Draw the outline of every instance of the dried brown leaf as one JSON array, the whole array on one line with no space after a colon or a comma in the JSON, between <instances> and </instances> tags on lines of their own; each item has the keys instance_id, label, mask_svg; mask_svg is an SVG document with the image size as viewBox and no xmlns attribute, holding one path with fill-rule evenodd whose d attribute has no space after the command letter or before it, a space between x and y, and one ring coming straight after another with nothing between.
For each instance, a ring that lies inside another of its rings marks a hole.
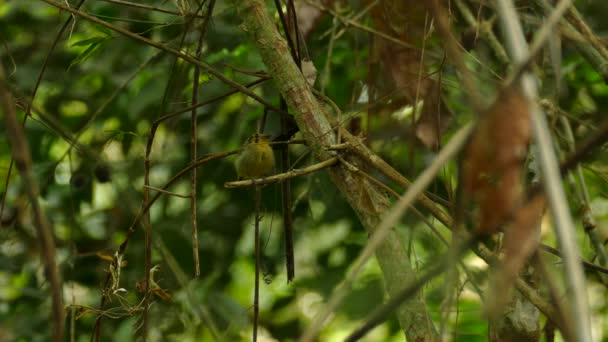
<instances>
[{"instance_id":1,"label":"dried brown leaf","mask_svg":"<svg viewBox=\"0 0 608 342\"><path fill-rule=\"evenodd\" d=\"M499 225L503 222L521 205L524 187L522 182L523 166L530 138L530 124L527 100L519 88L511 87L502 90L495 102L481 119L466 149L462 167L462 196L465 201L469 200L479 206L477 221L479 222L478 231L484 234L491 234L497 231Z\"/></svg>"},{"instance_id":2,"label":"dried brown leaf","mask_svg":"<svg viewBox=\"0 0 608 342\"><path fill-rule=\"evenodd\" d=\"M446 129L451 117L451 113L444 104L440 95L440 82L429 77L426 73L425 61L430 58L423 56L423 50L419 48L401 46L382 38L375 36L371 56L371 64L378 66L379 72L370 72L373 76L368 86L384 99L385 105L380 108L376 107L377 112L387 111L391 112L406 105L416 106L416 100L425 102L420 116L415 123L413 129L417 139L428 148L438 148L441 135ZM424 46L423 41L427 38L430 26L424 2L405 0L384 0L370 12L376 29L413 46Z\"/></svg>"}]
</instances>

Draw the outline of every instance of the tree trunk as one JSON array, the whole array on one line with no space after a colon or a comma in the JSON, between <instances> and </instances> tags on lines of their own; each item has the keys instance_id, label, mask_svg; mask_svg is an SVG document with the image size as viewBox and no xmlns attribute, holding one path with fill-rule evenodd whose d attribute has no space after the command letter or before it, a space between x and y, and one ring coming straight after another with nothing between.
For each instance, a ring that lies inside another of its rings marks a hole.
<instances>
[{"instance_id":1,"label":"tree trunk","mask_svg":"<svg viewBox=\"0 0 608 342\"><path fill-rule=\"evenodd\" d=\"M336 135L322 109L292 58L286 43L276 29L275 23L270 18L265 4L262 0L234 1L243 22L241 28L249 33L278 89L287 102L304 137L316 158L322 161L334 156L324 148L336 143ZM340 164L328 170L333 182L357 214L362 224L370 235L374 233L376 228L390 207L390 201L364 178L350 171ZM415 280L415 274L397 232L393 231L375 253L383 273L387 291L391 296L406 284ZM432 323L421 292L418 295L400 306L396 314L408 341L432 341L437 339L437 333Z\"/></svg>"}]
</instances>

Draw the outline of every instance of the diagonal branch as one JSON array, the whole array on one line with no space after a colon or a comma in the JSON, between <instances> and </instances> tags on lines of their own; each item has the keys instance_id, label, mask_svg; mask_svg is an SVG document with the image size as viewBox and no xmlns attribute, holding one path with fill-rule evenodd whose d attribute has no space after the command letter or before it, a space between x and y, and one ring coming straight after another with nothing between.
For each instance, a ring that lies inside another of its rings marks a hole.
<instances>
[{"instance_id":1,"label":"diagonal branch","mask_svg":"<svg viewBox=\"0 0 608 342\"><path fill-rule=\"evenodd\" d=\"M33 213L33 220L39 237L41 258L51 287L53 322L54 320L53 341L59 342L63 341L64 331L64 321L65 315L63 303L61 281L59 271L55 262L55 246L52 232L43 210L38 201L39 191L38 184L32 172L32 161L30 151L22 126L19 124L13 98L4 83L4 69L0 64L0 104L5 117L8 139L11 145L12 157L20 173L30 201Z\"/></svg>"},{"instance_id":2,"label":"diagonal branch","mask_svg":"<svg viewBox=\"0 0 608 342\"><path fill-rule=\"evenodd\" d=\"M322 162L336 155L325 147L335 144L337 138L332 126L302 75L290 55L287 45L277 31L264 2L260 0L234 1L243 22L241 28L249 33L279 90L293 112L296 122L315 157ZM344 164L340 164L327 170L333 182L354 210L365 229L372 236L376 233L378 225L390 207L390 203L384 194L366 179L353 173ZM402 285L414 279L415 275L408 257L396 232L390 228L388 232L389 237L382 242L375 253L383 273L387 290L391 297ZM437 336L421 294L401 305L397 311L397 316L408 340L432 340Z\"/></svg>"}]
</instances>

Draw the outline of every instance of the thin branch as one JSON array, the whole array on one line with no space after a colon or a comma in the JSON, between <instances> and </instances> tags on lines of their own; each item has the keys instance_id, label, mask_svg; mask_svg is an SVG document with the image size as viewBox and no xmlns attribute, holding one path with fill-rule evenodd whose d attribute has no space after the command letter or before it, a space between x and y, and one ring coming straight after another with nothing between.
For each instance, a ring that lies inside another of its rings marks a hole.
<instances>
[{"instance_id":1,"label":"thin branch","mask_svg":"<svg viewBox=\"0 0 608 342\"><path fill-rule=\"evenodd\" d=\"M162 239L155 239L155 245L163 256L163 259L167 264L169 268L173 273L182 290L183 289L189 302L193 306L193 311L197 318L203 321L209 329L214 341L222 341L217 324L214 320L208 307L197 298L188 282L188 278L186 274L164 243Z\"/></svg>"},{"instance_id":2,"label":"thin branch","mask_svg":"<svg viewBox=\"0 0 608 342\"><path fill-rule=\"evenodd\" d=\"M509 63L509 59L506 52L504 48L498 40L496 36L490 26L485 23L479 23L473 15L467 5L461 0L455 0L456 6L465 20L470 26L478 31L480 31L485 35L487 40L489 44L494 50L496 56L500 62L505 64Z\"/></svg>"},{"instance_id":3,"label":"thin branch","mask_svg":"<svg viewBox=\"0 0 608 342\"><path fill-rule=\"evenodd\" d=\"M440 4L439 0L429 0L426 5L433 15L438 32L442 39L444 47L450 59L460 73L462 83L464 91L467 96L469 101L477 113L482 113L485 107L485 105L474 82L475 79L472 73L465 64L464 54L450 28L448 13L444 7Z\"/></svg>"},{"instance_id":4,"label":"thin branch","mask_svg":"<svg viewBox=\"0 0 608 342\"><path fill-rule=\"evenodd\" d=\"M124 255L128 247L128 244L135 230L135 226L146 216L150 208L166 191L170 187L183 177L189 174L190 171L194 168L200 167L211 161L221 159L239 152L239 150L233 150L220 153L216 153L204 156L200 158L195 162L182 169L163 185L160 189L165 191L160 191L150 199L142 203L140 211L137 214L132 223L126 232L126 236L118 248L117 255ZM109 286L111 276L109 273L104 281L103 289L105 289ZM95 326L95 331L99 331L100 327L101 317L100 315ZM105 296L102 296L101 307L103 307ZM95 334L99 339L99 332ZM146 187L143 191L147 191ZM144 221L144 229L146 227Z\"/></svg>"},{"instance_id":5,"label":"thin branch","mask_svg":"<svg viewBox=\"0 0 608 342\"><path fill-rule=\"evenodd\" d=\"M255 269L254 292L253 307L254 311L253 326L252 338L253 342L256 342L257 340L259 320L259 285L260 263L260 231L259 224L261 220L260 212L261 192L261 186L257 185L255 187L254 209L255 213L254 232L254 237Z\"/></svg>"},{"instance_id":6,"label":"thin branch","mask_svg":"<svg viewBox=\"0 0 608 342\"><path fill-rule=\"evenodd\" d=\"M49 0L40 0L46 3L57 8L64 10L99 25L103 26L128 37L169 53L185 61L198 66L205 70L212 75L226 84L236 89L262 104L275 111L280 112L280 109L256 94L244 86L230 79L217 70L212 66L202 61L198 60L192 56L134 33L123 28L109 23L84 12L62 4Z\"/></svg>"},{"instance_id":7,"label":"thin branch","mask_svg":"<svg viewBox=\"0 0 608 342\"><path fill-rule=\"evenodd\" d=\"M166 190L174 184L180 179L188 174L194 168L200 167L212 161L224 158L231 155L237 154L241 150L232 150L229 151L207 155L200 158L194 163L189 165L181 170L165 183L160 189ZM142 207L130 226L127 231L127 235L123 241L119 248L119 253L123 254L126 250L130 236L135 232L135 227L139 222L145 213L149 211L150 207L160 198L163 193L159 192L147 202L142 203Z\"/></svg>"},{"instance_id":8,"label":"thin branch","mask_svg":"<svg viewBox=\"0 0 608 342\"><path fill-rule=\"evenodd\" d=\"M62 296L62 286L60 274L56 264L56 257L53 233L48 223L43 209L38 201L39 191L38 185L32 170L32 161L29 147L22 127L18 122L16 109L14 105L14 100L4 82L5 78L3 65L0 65L0 105L5 117L7 136L11 146L12 156L19 171L31 205L34 225L38 234L41 258L44 265L45 273L51 288L53 332L53 341L60 342L64 340L64 323L65 315Z\"/></svg>"},{"instance_id":9,"label":"thin branch","mask_svg":"<svg viewBox=\"0 0 608 342\"><path fill-rule=\"evenodd\" d=\"M181 198L189 199L192 197L189 193L188 195L183 195L167 191L162 189L147 185L144 185L144 187L154 191L160 192L165 194L168 195Z\"/></svg>"},{"instance_id":10,"label":"thin branch","mask_svg":"<svg viewBox=\"0 0 608 342\"><path fill-rule=\"evenodd\" d=\"M578 179L578 185L580 188L580 197L579 199L583 208L582 214L583 218L583 226L587 234L598 257L599 262L602 266L606 266L608 262L608 257L602 241L597 232L596 225L591 206L591 201L583 173L582 168L579 163L576 167L576 172ZM575 152L575 142L573 132L568 119L564 116L560 116L560 120L564 129L564 132L571 152Z\"/></svg>"},{"instance_id":11,"label":"thin branch","mask_svg":"<svg viewBox=\"0 0 608 342\"><path fill-rule=\"evenodd\" d=\"M356 154L361 159L381 173L386 177L400 186L404 190L410 188L413 183L405 177L384 160L370 150L357 138L344 131L344 138L348 143L336 145L329 147L335 149L339 146L342 146L351 152ZM436 218L446 226L450 227L452 224L452 220L448 213L435 202L435 201L447 206L448 204L443 199L439 198L430 192L426 191L417 195L416 201L418 202Z\"/></svg>"},{"instance_id":12,"label":"thin branch","mask_svg":"<svg viewBox=\"0 0 608 342\"><path fill-rule=\"evenodd\" d=\"M283 173L267 177L255 179L245 180L240 181L226 182L224 185L225 188L229 188L246 187L269 184L271 183L282 182L289 179L301 176L315 172L334 165L338 162L338 158L334 157L319 163L306 167L302 169L296 169Z\"/></svg>"},{"instance_id":13,"label":"thin branch","mask_svg":"<svg viewBox=\"0 0 608 342\"><path fill-rule=\"evenodd\" d=\"M582 259L581 258L581 262L582 266L590 270L592 270L608 275L608 268L603 267ZM542 244L538 247L542 250L553 255L557 256L561 258L562 256L562 252L557 249L547 245L543 244Z\"/></svg>"},{"instance_id":14,"label":"thin branch","mask_svg":"<svg viewBox=\"0 0 608 342\"><path fill-rule=\"evenodd\" d=\"M179 12L165 9L153 6L137 3L121 0L97 0L121 5L135 8L139 8L151 11L154 11L178 16L193 17L204 19L206 17L197 13L189 13L183 14Z\"/></svg>"},{"instance_id":15,"label":"thin branch","mask_svg":"<svg viewBox=\"0 0 608 342\"><path fill-rule=\"evenodd\" d=\"M586 40L597 50L602 57L606 60L608 59L608 50L598 37L594 34L590 28L582 18L576 7L570 6L568 11L565 15L565 17L570 24L581 33ZM546 0L542 1L546 3Z\"/></svg>"},{"instance_id":16,"label":"thin branch","mask_svg":"<svg viewBox=\"0 0 608 342\"><path fill-rule=\"evenodd\" d=\"M352 27L377 36L387 40L400 46L412 49L419 50L420 48L394 37L361 24L355 20L357 18L350 18L344 17L340 15L336 12L315 1L305 0L305 2L321 10L330 13L334 17L338 19L342 22L345 27L352 26ZM436 58L440 58L442 56L435 55Z\"/></svg>"},{"instance_id":17,"label":"thin branch","mask_svg":"<svg viewBox=\"0 0 608 342\"><path fill-rule=\"evenodd\" d=\"M565 37L572 41L575 47L581 54L604 79L608 83L608 60L602 52L597 50L594 46L596 46L595 37L592 33L588 34L579 31L572 23L573 19L575 22L581 18L566 15L567 18L562 20L562 24ZM552 10L550 4L545 0L534 0L535 3L547 12ZM580 23L577 23L578 28L582 28Z\"/></svg>"},{"instance_id":18,"label":"thin branch","mask_svg":"<svg viewBox=\"0 0 608 342\"><path fill-rule=\"evenodd\" d=\"M561 162L560 167L560 171L562 174L573 168L580 162L586 158L592 150L600 146L608 140L608 119L603 122L593 134L593 135L578 145L576 150L569 155L565 160Z\"/></svg>"},{"instance_id":19,"label":"thin branch","mask_svg":"<svg viewBox=\"0 0 608 342\"><path fill-rule=\"evenodd\" d=\"M194 271L195 277L200 277L200 271L199 248L197 218L197 170L196 168L191 171L191 219L192 249L194 265ZM211 17L215 4L215 0L211 0L207 6L207 10L204 17L196 51L195 56L197 60L201 58L205 35L207 31L207 26ZM197 108L193 108L191 112L191 130L190 134L191 144L190 153L191 159L191 163L195 162L197 155L198 146L197 142L198 134ZM194 66L194 70L193 85L191 103L193 107L197 105L199 93L200 66Z\"/></svg>"},{"instance_id":20,"label":"thin branch","mask_svg":"<svg viewBox=\"0 0 608 342\"><path fill-rule=\"evenodd\" d=\"M396 225L409 206L411 206L417 195L421 193L430 183L434 178L438 171L443 167L444 163L456 154L464 145L473 129L473 124L468 124L462 128L455 134L447 145L442 149L433 162L417 179L407 190L401 198L386 215L377 228L375 232L370 238L364 249L353 263L352 270L345 278L341 284L332 294L323 309L317 314L308 328L300 339L300 341L312 341L325 323L327 319L341 303L349 292L352 284L374 252L387 236L392 227Z\"/></svg>"},{"instance_id":21,"label":"thin branch","mask_svg":"<svg viewBox=\"0 0 608 342\"><path fill-rule=\"evenodd\" d=\"M471 239L455 252L449 252L444 256L441 257L440 262L434 264L432 268L421 276L413 283L403 288L397 295L392 297L390 301L373 311L362 326L358 328L343 341L347 342L353 342L359 340L375 327L385 321L395 310L401 303L410 298L424 286L428 282L446 270L447 267L452 264L455 258L459 260L469 249L477 239Z\"/></svg>"},{"instance_id":22,"label":"thin branch","mask_svg":"<svg viewBox=\"0 0 608 342\"><path fill-rule=\"evenodd\" d=\"M27 104L24 117L22 123L22 127L25 127L27 119L31 114L31 105L32 105L45 72L51 56L57 44L73 18L70 15L63 25L57 33L49 50L46 55L37 78L32 90L31 101ZM8 169L4 188L5 190L0 201L0 218L3 217L7 192L10 181L14 161L11 159ZM86 0L80 0L80 2L74 7L79 9ZM2 81L4 81L4 77L2 77Z\"/></svg>"},{"instance_id":23,"label":"thin branch","mask_svg":"<svg viewBox=\"0 0 608 342\"><path fill-rule=\"evenodd\" d=\"M220 100L239 92L237 88L211 98L203 102L200 102L195 105L189 106L164 115L160 117L153 122L151 126L156 128L163 121L170 119L184 113L189 112L193 110ZM249 88L269 80L269 78L262 78L245 85L245 87ZM151 133L156 129L151 128Z\"/></svg>"},{"instance_id":24,"label":"thin branch","mask_svg":"<svg viewBox=\"0 0 608 342\"><path fill-rule=\"evenodd\" d=\"M401 197L400 194L395 191L384 183L365 172L356 166L348 162L343 158L339 157L340 162L346 165L351 171L361 175L385 191L393 196L397 200ZM433 225L413 204L409 209L422 221L424 222L444 245L449 246L449 242L445 239ZM460 265L469 278L471 283L479 295L482 298L482 292L474 278L470 273L465 264L460 260L459 261Z\"/></svg>"}]
</instances>

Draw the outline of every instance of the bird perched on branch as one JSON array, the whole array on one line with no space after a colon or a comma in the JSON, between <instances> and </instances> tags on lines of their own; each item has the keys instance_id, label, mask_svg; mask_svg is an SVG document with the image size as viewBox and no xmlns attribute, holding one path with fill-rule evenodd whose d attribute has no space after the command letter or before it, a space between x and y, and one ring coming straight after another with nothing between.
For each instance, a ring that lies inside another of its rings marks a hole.
<instances>
[{"instance_id":1,"label":"bird perched on branch","mask_svg":"<svg viewBox=\"0 0 608 342\"><path fill-rule=\"evenodd\" d=\"M258 133L255 133L247 139L236 161L236 170L239 179L250 179L262 177L269 174L273 170L275 161L273 151L270 145L270 136Z\"/></svg>"}]
</instances>

